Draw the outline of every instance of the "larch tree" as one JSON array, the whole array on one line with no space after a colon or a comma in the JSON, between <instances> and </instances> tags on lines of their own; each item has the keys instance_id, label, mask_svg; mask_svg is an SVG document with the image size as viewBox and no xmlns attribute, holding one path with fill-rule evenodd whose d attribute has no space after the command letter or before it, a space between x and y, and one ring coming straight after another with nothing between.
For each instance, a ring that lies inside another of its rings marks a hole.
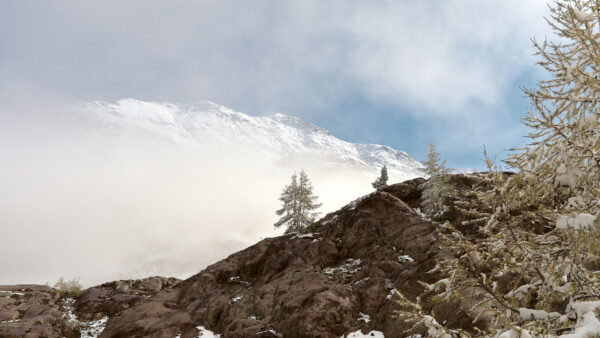
<instances>
[{"instance_id":1,"label":"larch tree","mask_svg":"<svg viewBox=\"0 0 600 338\"><path fill-rule=\"evenodd\" d=\"M277 228L282 226L286 226L286 233L303 233L307 227L315 221L320 213L314 211L322 205L317 202L318 197L314 194L312 185L306 173L301 169L299 177L295 172L291 177L291 183L285 187L282 192L280 198L282 205L281 209L277 210L276 214L282 217L273 225Z\"/></svg>"},{"instance_id":2,"label":"larch tree","mask_svg":"<svg viewBox=\"0 0 600 338\"><path fill-rule=\"evenodd\" d=\"M598 216L600 209L600 22L600 0L559 0L550 5L551 16L547 20L557 37L557 42L532 40L540 65L549 73L549 79L538 82L536 89L522 89L532 104L523 122L530 128L530 144L523 148L514 150L505 162L517 171L513 176L492 169L485 179L490 189L476 191L469 207L479 213L470 221L478 225L476 236L470 236L450 227L447 234L441 234L450 254L448 259L434 269L446 273L442 294L435 296L438 301L461 301L467 294L480 296L471 309L492 320L483 335L494 335L498 337L583 337L600 335L600 268L600 234Z\"/></svg>"},{"instance_id":3,"label":"larch tree","mask_svg":"<svg viewBox=\"0 0 600 338\"><path fill-rule=\"evenodd\" d=\"M373 188L374 188L378 191L383 189L387 187L388 175L388 173L386 165L384 165L381 170L380 176L372 183Z\"/></svg>"},{"instance_id":4,"label":"larch tree","mask_svg":"<svg viewBox=\"0 0 600 338\"><path fill-rule=\"evenodd\" d=\"M445 165L445 161L442 161L440 157L440 153L436 151L434 144L430 142L429 145L429 151L427 155L427 159L424 163L424 174L429 178L424 184L422 199L422 205L424 213L429 217L433 217L440 214L444 211L444 202L453 189L449 183L449 171Z\"/></svg>"}]
</instances>

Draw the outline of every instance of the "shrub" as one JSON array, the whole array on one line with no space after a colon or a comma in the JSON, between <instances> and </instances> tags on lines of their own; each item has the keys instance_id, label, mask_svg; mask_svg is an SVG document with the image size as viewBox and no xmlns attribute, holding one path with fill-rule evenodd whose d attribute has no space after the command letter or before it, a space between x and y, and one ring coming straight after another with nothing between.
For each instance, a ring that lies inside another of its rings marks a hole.
<instances>
[{"instance_id":1,"label":"shrub","mask_svg":"<svg viewBox=\"0 0 600 338\"><path fill-rule=\"evenodd\" d=\"M75 278L70 280L66 280L62 277L54 284L54 288L58 291L61 298L76 298L82 293L83 289L83 285L79 281L79 279Z\"/></svg>"}]
</instances>

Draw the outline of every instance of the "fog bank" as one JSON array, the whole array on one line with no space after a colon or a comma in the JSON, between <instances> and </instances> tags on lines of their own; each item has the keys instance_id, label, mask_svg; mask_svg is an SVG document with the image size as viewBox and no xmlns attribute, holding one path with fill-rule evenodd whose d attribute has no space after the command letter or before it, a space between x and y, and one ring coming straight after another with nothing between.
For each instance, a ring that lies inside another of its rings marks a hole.
<instances>
[{"instance_id":1,"label":"fog bank","mask_svg":"<svg viewBox=\"0 0 600 338\"><path fill-rule=\"evenodd\" d=\"M275 210L280 206L278 196L294 170L306 169L325 212L333 211L354 199L371 191L372 174L337 166L321 159L312 160L306 155L275 163L255 149L243 146L229 147L206 144L202 146L185 146L137 135L123 135L70 113L47 110L43 113L4 111L0 115L0 262L0 284L55 282L59 277L78 278L87 286L116 279L137 278L152 275L187 277L234 252L251 245L262 238L280 235L284 229L274 229L272 225L276 220Z\"/></svg>"}]
</instances>

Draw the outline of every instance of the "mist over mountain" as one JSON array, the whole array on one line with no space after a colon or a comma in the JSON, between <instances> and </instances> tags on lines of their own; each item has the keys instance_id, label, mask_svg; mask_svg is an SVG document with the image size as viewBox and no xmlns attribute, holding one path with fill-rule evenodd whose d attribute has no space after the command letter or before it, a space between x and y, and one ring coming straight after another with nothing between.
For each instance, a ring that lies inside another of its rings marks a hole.
<instances>
[{"instance_id":1,"label":"mist over mountain","mask_svg":"<svg viewBox=\"0 0 600 338\"><path fill-rule=\"evenodd\" d=\"M419 176L422 165L404 152L380 145L350 143L337 138L324 129L294 117L278 114L267 116L249 116L210 102L194 104L157 103L127 99L114 102L82 102L63 110L23 115L0 125L0 155L7 165L0 167L0 221L5 225L0 252L0 263L3 267L0 284L53 282L62 276L69 278L78 277L86 285L117 279L160 275L187 277L208 265L263 238L281 234L273 226L280 203L278 197L293 171L304 169L308 174L323 205L322 214L336 210L352 199L372 191L371 184L384 164L389 168L390 184Z\"/></svg>"},{"instance_id":2,"label":"mist over mountain","mask_svg":"<svg viewBox=\"0 0 600 338\"><path fill-rule=\"evenodd\" d=\"M372 144L356 144L341 140L330 134L327 130L292 116L278 114L257 117L238 112L209 101L193 104L182 104L147 102L131 99L124 99L113 103L100 101L80 103L75 109L95 118L113 131L121 135L144 134L149 137L161 138L179 144L189 146L204 146L251 147L256 151L280 164L293 163L299 158L324 160L331 165L362 170L367 174L376 175L381 167L386 165L393 181L402 181L421 175L422 164L414 160L406 153L387 146Z\"/></svg>"}]
</instances>

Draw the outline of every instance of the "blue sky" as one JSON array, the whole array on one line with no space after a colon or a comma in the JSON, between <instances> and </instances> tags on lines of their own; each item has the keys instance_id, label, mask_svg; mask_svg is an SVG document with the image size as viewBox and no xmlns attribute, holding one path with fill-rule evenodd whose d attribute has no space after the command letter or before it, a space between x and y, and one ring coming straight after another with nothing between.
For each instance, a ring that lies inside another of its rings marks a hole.
<instances>
[{"instance_id":1,"label":"blue sky","mask_svg":"<svg viewBox=\"0 0 600 338\"><path fill-rule=\"evenodd\" d=\"M539 0L361 1L181 1L90 1L62 0L43 2L26 0L0 3L0 100L5 107L0 113L9 115L14 108L32 102L67 102L77 100L114 100L130 97L146 100L188 103L203 100L211 100L239 111L255 115L279 113L294 115L326 128L340 138L353 142L385 144L406 151L418 160L425 158L428 142L433 141L451 167L481 167L482 145L486 145L491 154L503 159L507 148L523 145L526 129L519 123L528 106L517 86L532 86L545 75L536 69L529 38L551 36L542 16L547 15L546 2Z\"/></svg>"}]
</instances>

